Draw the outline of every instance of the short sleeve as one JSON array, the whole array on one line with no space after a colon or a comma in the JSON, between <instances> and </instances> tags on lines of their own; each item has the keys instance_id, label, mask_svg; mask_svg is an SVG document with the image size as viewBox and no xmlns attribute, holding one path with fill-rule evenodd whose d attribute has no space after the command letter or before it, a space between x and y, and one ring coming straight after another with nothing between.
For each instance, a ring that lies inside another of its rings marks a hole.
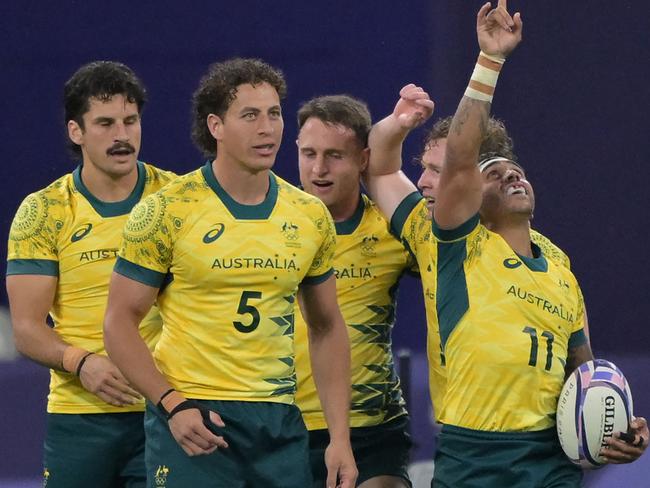
<instances>
[{"instance_id":1,"label":"short sleeve","mask_svg":"<svg viewBox=\"0 0 650 488\"><path fill-rule=\"evenodd\" d=\"M324 206L320 206L321 211L320 215L315 221L321 241L308 272L303 282L306 284L316 284L326 280L333 272L333 262L336 243L336 232L334 223L331 216Z\"/></svg>"},{"instance_id":2,"label":"short sleeve","mask_svg":"<svg viewBox=\"0 0 650 488\"><path fill-rule=\"evenodd\" d=\"M56 237L63 223L51 216L50 201L43 193L34 193L25 198L15 215L10 230L8 244L8 256L7 275L24 274L32 274L58 276L58 254Z\"/></svg>"},{"instance_id":3,"label":"short sleeve","mask_svg":"<svg viewBox=\"0 0 650 488\"><path fill-rule=\"evenodd\" d=\"M168 212L168 204L164 196L158 192L147 197L135 206L131 212L124 228L121 248L115 268L116 272L148 285L159 287L163 282L171 265L173 254L173 239L177 225Z\"/></svg>"}]
</instances>

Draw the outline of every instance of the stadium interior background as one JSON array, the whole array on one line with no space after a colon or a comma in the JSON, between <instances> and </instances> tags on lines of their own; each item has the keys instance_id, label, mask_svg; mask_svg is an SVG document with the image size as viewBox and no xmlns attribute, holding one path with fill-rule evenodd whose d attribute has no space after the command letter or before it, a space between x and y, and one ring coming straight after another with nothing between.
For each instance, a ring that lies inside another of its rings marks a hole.
<instances>
[{"instance_id":1,"label":"stadium interior background","mask_svg":"<svg viewBox=\"0 0 650 488\"><path fill-rule=\"evenodd\" d=\"M134 69L148 87L149 101L144 111L141 159L183 174L203 164L203 159L190 140L190 96L210 63L236 56L259 57L284 70L288 83L288 96L283 105L286 132L274 172L297 184L296 113L300 103L316 95L346 93L365 99L377 121L393 109L399 89L410 81L424 86L437 104L434 118L452 114L469 78L478 50L475 38L475 16L481 1L411 0L407 1L221 2L101 2L96 0L51 2L25 1L4 2L0 12L3 165L0 172L3 188L0 209L0 240L5 244L11 220L22 198L76 167L67 153L61 98L63 82L82 64L97 59L120 60ZM642 0L620 0L613 2L519 1L508 2L511 10L523 9L524 41L506 64L496 92L493 114L504 119L515 141L515 148L535 188L538 203L533 225L568 253L586 298L594 355L615 361L627 375L635 398L635 412L650 418L650 316L647 212L650 207L650 140L648 136L648 3ZM7 320L0 322L0 391L4 392L0 415L0 486L33 486L40 473L47 376L46 369L11 354ZM411 351L410 400L416 444L414 460L431 459L434 447L434 431L426 388L425 324L420 283L405 279L400 289L397 325L394 334L395 349ZM587 486L647 486L650 458L647 454L638 464L602 470L589 476ZM425 128L413 133L405 147L406 173L416 181L419 171L411 161L418 154ZM0 305L7 306L5 287L0 287ZM1 245L0 258L6 262L6 245Z\"/></svg>"}]
</instances>

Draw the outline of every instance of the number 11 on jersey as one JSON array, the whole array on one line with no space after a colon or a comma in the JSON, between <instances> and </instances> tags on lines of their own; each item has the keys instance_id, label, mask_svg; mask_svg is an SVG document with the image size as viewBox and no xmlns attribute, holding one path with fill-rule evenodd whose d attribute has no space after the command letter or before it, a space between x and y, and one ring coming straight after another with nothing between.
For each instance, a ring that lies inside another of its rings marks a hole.
<instances>
[{"instance_id":1,"label":"number 11 on jersey","mask_svg":"<svg viewBox=\"0 0 650 488\"><path fill-rule=\"evenodd\" d=\"M537 363L539 343L537 332L535 328L528 326L523 328L523 332L529 335L531 340L531 346L528 366L536 367ZM548 331L543 331L541 335L546 339L546 360L544 370L550 371L552 364L554 335Z\"/></svg>"}]
</instances>

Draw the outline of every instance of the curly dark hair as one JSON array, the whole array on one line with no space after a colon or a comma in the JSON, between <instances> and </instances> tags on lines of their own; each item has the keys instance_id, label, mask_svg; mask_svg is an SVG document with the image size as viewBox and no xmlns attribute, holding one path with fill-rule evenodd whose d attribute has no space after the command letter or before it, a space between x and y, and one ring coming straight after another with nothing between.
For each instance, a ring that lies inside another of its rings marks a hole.
<instances>
[{"instance_id":1,"label":"curly dark hair","mask_svg":"<svg viewBox=\"0 0 650 488\"><path fill-rule=\"evenodd\" d=\"M245 84L258 85L265 82L275 88L281 100L286 96L286 83L282 72L259 59L243 58L235 58L212 64L209 68L208 72L200 81L198 89L193 93L193 117L192 138L197 147L207 156L216 156L216 143L206 124L207 117L211 114L215 114L222 119L236 96L238 86Z\"/></svg>"},{"instance_id":2,"label":"curly dark hair","mask_svg":"<svg viewBox=\"0 0 650 488\"><path fill-rule=\"evenodd\" d=\"M479 158L477 163L487 157L498 155L517 162L517 157L514 151L514 144L512 139L509 135L503 122L497 118L490 117L488 121L487 133L481 145L479 152ZM449 133L453 116L438 119L424 138L423 152L428 148L436 143L437 140L447 138Z\"/></svg>"},{"instance_id":3,"label":"curly dark hair","mask_svg":"<svg viewBox=\"0 0 650 488\"><path fill-rule=\"evenodd\" d=\"M91 98L105 102L110 100L115 95L124 95L128 102L137 104L139 114L143 109L146 99L146 90L143 84L131 69L122 63L111 61L94 61L79 68L65 84L63 96L64 100L64 109L65 125L73 119L84 130L83 115L89 110ZM68 139L68 146L73 155L80 156L82 148Z\"/></svg>"},{"instance_id":4,"label":"curly dark hair","mask_svg":"<svg viewBox=\"0 0 650 488\"><path fill-rule=\"evenodd\" d=\"M302 105L297 113L298 128L301 129L309 117L314 117L328 124L339 125L353 130L358 140L363 148L367 147L369 133L372 126L371 115L367 106L363 101L347 95L332 95L313 98Z\"/></svg>"}]
</instances>

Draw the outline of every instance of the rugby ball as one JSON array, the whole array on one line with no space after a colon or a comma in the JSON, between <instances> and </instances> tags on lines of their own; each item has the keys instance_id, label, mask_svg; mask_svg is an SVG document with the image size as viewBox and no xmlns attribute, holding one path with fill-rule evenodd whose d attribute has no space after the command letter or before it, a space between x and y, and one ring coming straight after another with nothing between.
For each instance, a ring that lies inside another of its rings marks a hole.
<instances>
[{"instance_id":1,"label":"rugby ball","mask_svg":"<svg viewBox=\"0 0 650 488\"><path fill-rule=\"evenodd\" d=\"M616 432L627 432L632 417L633 403L628 383L620 369L611 362L601 359L596 359L582 364L569 376L560 393L557 411L557 431L562 448L572 462L584 468L591 469L601 467L606 461L598 454L602 447L606 446L606 440Z\"/></svg>"}]
</instances>

